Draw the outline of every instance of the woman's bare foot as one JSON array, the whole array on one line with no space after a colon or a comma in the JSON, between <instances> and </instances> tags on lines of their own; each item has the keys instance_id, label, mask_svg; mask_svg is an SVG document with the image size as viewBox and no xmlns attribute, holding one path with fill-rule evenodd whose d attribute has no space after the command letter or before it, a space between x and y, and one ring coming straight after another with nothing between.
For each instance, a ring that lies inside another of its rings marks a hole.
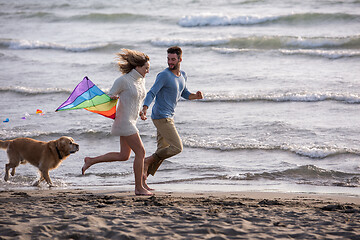
<instances>
[{"instance_id":1,"label":"woman's bare foot","mask_svg":"<svg viewBox=\"0 0 360 240\"><path fill-rule=\"evenodd\" d=\"M90 162L90 160L91 162L90 157L85 157L84 160L84 164L82 168L82 175L85 175L85 171L92 165Z\"/></svg>"}]
</instances>

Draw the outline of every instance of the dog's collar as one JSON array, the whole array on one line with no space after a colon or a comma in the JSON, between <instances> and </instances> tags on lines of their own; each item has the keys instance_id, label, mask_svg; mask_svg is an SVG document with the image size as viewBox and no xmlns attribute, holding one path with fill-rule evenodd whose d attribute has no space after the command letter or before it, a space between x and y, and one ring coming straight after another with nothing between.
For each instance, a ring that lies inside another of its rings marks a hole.
<instances>
[{"instance_id":1,"label":"dog's collar","mask_svg":"<svg viewBox=\"0 0 360 240\"><path fill-rule=\"evenodd\" d=\"M58 148L57 147L56 145L56 150L59 158L61 161L62 157L61 154Z\"/></svg>"}]
</instances>

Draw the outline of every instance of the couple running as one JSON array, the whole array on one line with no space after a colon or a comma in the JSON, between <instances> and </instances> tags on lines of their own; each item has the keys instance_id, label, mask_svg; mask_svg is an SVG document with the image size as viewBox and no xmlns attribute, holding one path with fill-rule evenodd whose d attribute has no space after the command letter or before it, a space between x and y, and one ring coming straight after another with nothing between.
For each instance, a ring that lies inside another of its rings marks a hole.
<instances>
[{"instance_id":1,"label":"couple running","mask_svg":"<svg viewBox=\"0 0 360 240\"><path fill-rule=\"evenodd\" d=\"M112 135L120 136L120 152L111 152L94 158L86 157L82 169L82 175L91 166L97 163L103 162L124 161L128 160L130 156L131 150L135 153L135 157L133 166L135 178L135 195L153 195L145 181L150 173L153 176L163 161L163 160L182 152L183 146L180 137L176 129L173 118L176 105L181 97L191 100L204 98L202 92L190 93L186 86L187 77L185 72L180 69L180 64L182 60L182 48L175 46L167 49L167 55L168 67L157 75L156 80L150 91L146 94L145 83L145 76L149 71L150 65L148 56L142 52L126 49L122 49L123 53L118 53L119 60L118 65L123 75L116 80L109 92L110 97L114 99L119 99L115 120L112 127ZM136 122L139 115L143 121L147 119L147 112L148 108L155 98L155 102L152 111L151 117L157 130L157 149L153 155L145 158L145 150L137 128Z\"/></svg>"}]
</instances>

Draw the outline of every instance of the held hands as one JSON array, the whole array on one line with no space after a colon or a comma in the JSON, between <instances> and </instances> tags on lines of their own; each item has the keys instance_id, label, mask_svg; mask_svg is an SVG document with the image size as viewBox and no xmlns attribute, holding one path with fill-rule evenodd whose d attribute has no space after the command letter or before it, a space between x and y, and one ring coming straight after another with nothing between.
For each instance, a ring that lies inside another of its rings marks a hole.
<instances>
[{"instance_id":1,"label":"held hands","mask_svg":"<svg viewBox=\"0 0 360 240\"><path fill-rule=\"evenodd\" d=\"M140 112L139 115L141 119L145 121L146 119L147 121L147 115L146 117L147 109L148 109L147 106L143 106L143 108Z\"/></svg>"}]
</instances>

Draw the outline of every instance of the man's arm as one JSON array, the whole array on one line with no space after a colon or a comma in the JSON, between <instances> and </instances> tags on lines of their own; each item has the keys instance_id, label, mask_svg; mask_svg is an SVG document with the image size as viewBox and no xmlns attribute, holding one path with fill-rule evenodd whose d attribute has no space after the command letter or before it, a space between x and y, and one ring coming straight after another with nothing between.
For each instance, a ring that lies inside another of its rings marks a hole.
<instances>
[{"instance_id":1,"label":"man's arm","mask_svg":"<svg viewBox=\"0 0 360 240\"><path fill-rule=\"evenodd\" d=\"M203 99L203 95L201 91L197 91L195 94L193 93L192 92L189 96L189 100L202 99Z\"/></svg>"},{"instance_id":2,"label":"man's arm","mask_svg":"<svg viewBox=\"0 0 360 240\"><path fill-rule=\"evenodd\" d=\"M154 99L156 95L160 90L163 86L165 81L164 80L164 73L162 72L157 75L154 85L151 88L147 94L143 104L143 108L140 112L139 115L143 121L147 119L146 113L147 115L147 110L150 105Z\"/></svg>"}]
</instances>

